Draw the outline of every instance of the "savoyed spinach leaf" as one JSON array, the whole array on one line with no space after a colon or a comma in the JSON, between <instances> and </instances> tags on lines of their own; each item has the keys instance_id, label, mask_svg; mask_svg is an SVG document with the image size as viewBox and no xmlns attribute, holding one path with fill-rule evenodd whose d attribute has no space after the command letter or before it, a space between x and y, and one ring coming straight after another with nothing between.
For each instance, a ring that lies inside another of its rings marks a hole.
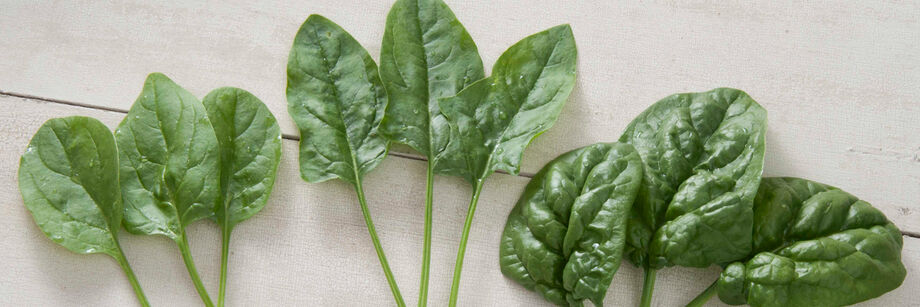
<instances>
[{"instance_id":1,"label":"savoyed spinach leaf","mask_svg":"<svg viewBox=\"0 0 920 307\"><path fill-rule=\"evenodd\" d=\"M521 157L526 146L537 136L553 124L575 83L576 48L570 26L560 25L530 36L516 43L503 53L494 65L491 76L476 82L464 89L455 96L438 100L441 111L446 117L451 129L451 139L446 150L438 160L437 169L441 173L463 177L473 185L473 192L458 251L450 297L450 306L456 306L460 277L465 249L477 202L485 179L496 170L502 169L514 174L518 172Z\"/></svg>"},{"instance_id":2,"label":"savoyed spinach leaf","mask_svg":"<svg viewBox=\"0 0 920 307\"><path fill-rule=\"evenodd\" d=\"M21 159L18 174L19 187L25 204L43 233L55 242L76 253L84 254L103 253L115 258L128 277L142 306L150 306L118 242L118 237L123 215L121 192L118 183L118 154L112 133L104 124L93 118L75 116L71 117L51 119L43 124L33 137Z\"/></svg>"},{"instance_id":3,"label":"savoyed spinach leaf","mask_svg":"<svg viewBox=\"0 0 920 307\"><path fill-rule=\"evenodd\" d=\"M629 232L625 253L632 262L646 269L647 282L643 294L643 305L650 304L655 269L673 265L700 267L737 260L750 252L753 217L753 200L759 184L763 166L766 123L766 111L745 93L739 90L723 88L701 93L678 94L663 99L646 110L629 124L620 141L632 144L640 154L645 165L642 185L630 217Z\"/></svg>"},{"instance_id":4,"label":"savoyed spinach leaf","mask_svg":"<svg viewBox=\"0 0 920 307\"><path fill-rule=\"evenodd\" d=\"M450 128L438 105L438 98L453 96L463 88L484 77L483 66L476 47L472 39L445 3L440 0L397 0L388 13L381 51L380 75L388 94L388 104L380 128L382 134L392 141L405 143L427 157L428 163L424 244L419 296L419 306L427 305L428 281L430 263L433 187L433 172L437 165L437 160L448 144Z\"/></svg>"},{"instance_id":5,"label":"savoyed spinach leaf","mask_svg":"<svg viewBox=\"0 0 920 307\"><path fill-rule=\"evenodd\" d=\"M378 134L378 130L387 102L386 92L379 77L376 65L364 48L341 27L319 15L311 15L300 28L294 40L287 68L288 81L287 88L288 109L300 131L300 168L302 177L309 182L319 182L335 178L339 178L353 184L372 240L395 300L399 306L406 306L388 264L371 219L363 192L362 177L383 160L387 153L388 141Z\"/></svg>"},{"instance_id":6,"label":"savoyed spinach leaf","mask_svg":"<svg viewBox=\"0 0 920 307\"><path fill-rule=\"evenodd\" d=\"M266 203L272 190L281 156L281 132L274 116L258 98L243 89L226 87L212 91L202 101L217 138L220 155L220 194L214 217L221 228L222 236L221 268L218 306L223 306L225 296L230 236L236 224L249 218L262 209Z\"/></svg>"},{"instance_id":7,"label":"savoyed spinach leaf","mask_svg":"<svg viewBox=\"0 0 920 307\"><path fill-rule=\"evenodd\" d=\"M184 227L199 219L212 217L220 189L219 149L217 139L203 106L195 97L162 74L154 73L148 76L141 94L115 132L120 160L120 182L125 208L125 228L134 234L158 234L166 236L176 241L191 277L205 305L213 305L197 273L189 249Z\"/></svg>"},{"instance_id":8,"label":"savoyed spinach leaf","mask_svg":"<svg viewBox=\"0 0 920 307\"><path fill-rule=\"evenodd\" d=\"M877 297L900 286L907 273L901 259L902 238L900 231L878 210L868 203L834 187L799 178L763 178L754 203L754 217L753 250L746 259L729 264L709 292L716 291L723 302L730 304L748 304L755 307L764 306L844 306ZM697 302L701 305L708 297L704 296Z\"/></svg>"},{"instance_id":9,"label":"savoyed spinach leaf","mask_svg":"<svg viewBox=\"0 0 920 307\"><path fill-rule=\"evenodd\" d=\"M500 260L502 272L527 288L541 293L547 300L562 306L582 306L583 299L590 299L597 306L602 306L607 289L619 266L625 241L628 216L642 180L642 161L633 147L624 143L598 143L563 154L544 166L529 183L508 218L502 237L500 249Z\"/></svg>"}]
</instances>

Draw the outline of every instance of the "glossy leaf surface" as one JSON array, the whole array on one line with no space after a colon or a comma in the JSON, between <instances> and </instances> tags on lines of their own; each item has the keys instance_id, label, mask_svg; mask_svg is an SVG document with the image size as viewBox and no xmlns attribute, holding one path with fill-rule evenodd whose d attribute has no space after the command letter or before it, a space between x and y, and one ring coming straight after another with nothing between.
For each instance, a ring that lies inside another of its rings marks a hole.
<instances>
[{"instance_id":1,"label":"glossy leaf surface","mask_svg":"<svg viewBox=\"0 0 920 307\"><path fill-rule=\"evenodd\" d=\"M445 3L440 0L397 0L388 14L381 50L380 74L387 91L389 100L381 127L382 133L392 140L406 144L432 160L447 148L450 128L438 105L438 98L454 96L463 88L484 77L483 65L473 40Z\"/></svg>"},{"instance_id":2,"label":"glossy leaf surface","mask_svg":"<svg viewBox=\"0 0 920 307\"><path fill-rule=\"evenodd\" d=\"M257 97L242 89L228 87L214 90L203 99L203 103L215 132L220 147L221 200L219 205L215 207L216 218L219 224L234 225L250 217L261 210L267 201L273 186L281 155L281 132L275 118L264 104Z\"/></svg>"},{"instance_id":3,"label":"glossy leaf surface","mask_svg":"<svg viewBox=\"0 0 920 307\"><path fill-rule=\"evenodd\" d=\"M120 180L125 208L125 226L130 232L138 234L159 234L179 240L185 226L197 220L213 216L213 209L218 198L220 187L219 152L217 140L204 108L197 98L162 74L155 73L148 76L141 94L115 132L120 160Z\"/></svg>"},{"instance_id":4,"label":"glossy leaf surface","mask_svg":"<svg viewBox=\"0 0 920 307\"><path fill-rule=\"evenodd\" d=\"M104 253L116 258L122 257L118 247L117 238L123 214L120 191L118 187L118 156L111 130L96 119L75 116L52 119L44 123L31 140L21 159L18 173L19 187L25 204L41 230L52 240L70 250L79 254Z\"/></svg>"},{"instance_id":5,"label":"glossy leaf surface","mask_svg":"<svg viewBox=\"0 0 920 307\"><path fill-rule=\"evenodd\" d=\"M584 299L589 299L597 306L601 306L608 287L619 266L626 238L627 219L642 180L642 161L633 146L623 143L598 143L566 153L550 162L531 180L509 216L502 237L500 249L500 260L502 272L527 288L539 292L548 300L559 305L581 306Z\"/></svg>"},{"instance_id":6,"label":"glossy leaf surface","mask_svg":"<svg viewBox=\"0 0 920 307\"><path fill-rule=\"evenodd\" d=\"M732 261L747 255L751 250L752 206L763 169L766 111L745 93L734 89L722 88L706 92L673 95L659 101L641 114L629 124L620 141L632 144L641 155L645 166L643 182L630 218L630 232L626 252L631 261L640 265L646 263L653 268L674 265L701 267Z\"/></svg>"},{"instance_id":7,"label":"glossy leaf surface","mask_svg":"<svg viewBox=\"0 0 920 307\"><path fill-rule=\"evenodd\" d=\"M366 50L350 35L334 23L319 15L311 15L301 27L296 36L289 56L287 94L289 112L300 130L300 167L303 178L311 183L337 178L353 183L381 162L387 152L388 143L378 132L378 127L383 116L387 101L386 92L378 74L377 66Z\"/></svg>"},{"instance_id":8,"label":"glossy leaf surface","mask_svg":"<svg viewBox=\"0 0 920 307\"><path fill-rule=\"evenodd\" d=\"M499 168L515 175L519 170L523 151L533 138L550 128L556 119L575 84L576 48L571 29L568 25L560 25L530 36L516 43L503 53L493 67L491 76L473 83L455 96L439 100L439 104L453 131L450 143L438 163L438 172L446 174L460 176L471 182L483 179Z\"/></svg>"},{"instance_id":9,"label":"glossy leaf surface","mask_svg":"<svg viewBox=\"0 0 920 307\"><path fill-rule=\"evenodd\" d=\"M906 271L901 260L902 237L900 231L878 210L866 202L836 188L799 178L763 178L755 201L754 250L748 258L728 265L717 283L718 294L724 302L732 304L748 304L752 306L836 306L849 305L879 296L898 287L905 278Z\"/></svg>"}]
</instances>

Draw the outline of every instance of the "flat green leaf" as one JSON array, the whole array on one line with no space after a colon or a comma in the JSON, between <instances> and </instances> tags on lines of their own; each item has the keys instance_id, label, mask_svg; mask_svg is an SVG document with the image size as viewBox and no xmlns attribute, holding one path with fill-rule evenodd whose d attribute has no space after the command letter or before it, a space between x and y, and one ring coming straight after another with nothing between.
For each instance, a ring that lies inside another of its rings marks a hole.
<instances>
[{"instance_id":1,"label":"flat green leaf","mask_svg":"<svg viewBox=\"0 0 920 307\"><path fill-rule=\"evenodd\" d=\"M387 91L389 99L385 116L380 127L382 134L397 142L404 143L431 159L435 160L446 148L449 138L450 128L438 105L438 98L454 96L463 88L484 77L483 65L474 42L446 4L440 0L398 0L389 11L381 49L380 74Z\"/></svg>"},{"instance_id":2,"label":"flat green leaf","mask_svg":"<svg viewBox=\"0 0 920 307\"><path fill-rule=\"evenodd\" d=\"M899 230L878 210L866 202L836 188L799 178L763 178L754 203L754 249L746 259L728 265L717 284L717 290L721 299L728 304L748 304L752 306L782 306L801 307L849 305L877 297L900 286L906 276L906 270L901 261L902 238Z\"/></svg>"},{"instance_id":3,"label":"flat green leaf","mask_svg":"<svg viewBox=\"0 0 920 307\"><path fill-rule=\"evenodd\" d=\"M508 218L502 237L500 249L500 261L502 272L527 288L541 293L546 299L559 305L581 306L584 299L589 299L597 306L602 306L607 289L619 266L626 238L627 219L642 180L642 161L633 147L624 143L598 143L561 155L542 168L529 183Z\"/></svg>"},{"instance_id":4,"label":"flat green leaf","mask_svg":"<svg viewBox=\"0 0 920 307\"><path fill-rule=\"evenodd\" d=\"M121 258L117 240L122 218L122 206L118 184L118 156L112 133L104 124L93 118L75 116L52 119L44 123L33 137L21 158L18 176L19 186L25 205L42 231L55 242L74 252L82 254L102 253Z\"/></svg>"},{"instance_id":5,"label":"flat green leaf","mask_svg":"<svg viewBox=\"0 0 920 307\"><path fill-rule=\"evenodd\" d=\"M534 138L552 126L575 84L576 48L571 28L567 25L560 25L527 37L512 46L500 56L493 68L491 76L474 83L460 92L457 96L441 99L439 104L452 129L451 140L437 165L439 173L460 176L471 182L483 179L496 170L501 169L513 174L518 173L524 149Z\"/></svg>"},{"instance_id":6,"label":"flat green leaf","mask_svg":"<svg viewBox=\"0 0 920 307\"><path fill-rule=\"evenodd\" d=\"M310 182L318 182L338 178L354 183L381 162L387 153L388 143L377 131L387 102L386 93L379 76L376 64L365 49L351 36L336 24L319 15L311 15L299 29L289 56L287 71L288 78L287 89L288 110L300 130L300 166L302 178Z\"/></svg>"},{"instance_id":7,"label":"flat green leaf","mask_svg":"<svg viewBox=\"0 0 920 307\"><path fill-rule=\"evenodd\" d=\"M215 208L215 217L220 225L226 224L230 227L249 218L264 207L272 190L281 156L281 132L274 116L257 97L242 89L226 87L212 91L202 101L215 132L220 150L221 195L219 204Z\"/></svg>"},{"instance_id":8,"label":"flat green leaf","mask_svg":"<svg viewBox=\"0 0 920 307\"><path fill-rule=\"evenodd\" d=\"M766 111L745 93L735 89L722 88L706 92L678 94L663 99L646 110L629 124L620 141L632 144L640 154L645 165L643 183L630 218L630 231L626 252L631 261L638 265L648 264L652 268L674 265L701 267L732 261L745 256L751 251L752 207L763 169Z\"/></svg>"},{"instance_id":9,"label":"flat green leaf","mask_svg":"<svg viewBox=\"0 0 920 307\"><path fill-rule=\"evenodd\" d=\"M211 217L220 191L219 149L216 137L203 106L195 97L162 74L152 73L146 80L142 92L121 123L115 133L120 159L120 180L125 208L125 228L135 234L161 234L178 241L185 226L199 219Z\"/></svg>"}]
</instances>

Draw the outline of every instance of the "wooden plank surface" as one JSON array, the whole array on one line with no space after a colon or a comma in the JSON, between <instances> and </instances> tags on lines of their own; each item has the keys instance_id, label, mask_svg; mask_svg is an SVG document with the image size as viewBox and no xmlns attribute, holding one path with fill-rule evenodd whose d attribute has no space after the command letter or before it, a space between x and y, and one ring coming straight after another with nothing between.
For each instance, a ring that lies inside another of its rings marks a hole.
<instances>
[{"instance_id":1,"label":"wooden plank surface","mask_svg":"<svg viewBox=\"0 0 920 307\"><path fill-rule=\"evenodd\" d=\"M631 119L650 104L671 93L730 86L746 90L770 112L765 175L795 175L836 185L878 206L907 234L920 238L920 78L920 3L877 0L831 3L710 1L648 1L640 3L589 1L447 1L475 39L488 69L504 49L522 37L560 23L572 23L579 49L579 81L556 126L535 141L525 155L523 171L530 174L558 154L594 142L615 140ZM200 97L215 87L229 85L245 88L264 100L276 115L287 137L297 137L284 100L286 58L295 31L310 13L323 14L343 26L377 58L383 26L390 1L255 1L186 1L132 2L16 1L4 4L0 16L0 94L0 125L0 195L7 210L0 225L1 246L7 261L0 265L0 305L123 305L134 297L114 262L102 256L76 256L44 239L22 205L15 179L19 155L40 123L52 117L81 114L94 116L114 127L124 114L100 109L128 110L149 71L162 71ZM296 173L296 141L285 140L285 156L274 195L264 211L235 231L230 288L230 306L271 305L375 306L391 302L350 187L342 183L305 184ZM392 156L367 178L368 195L387 253L407 301L415 301L420 260L424 188L424 162ZM506 215L528 178L496 174L486 187L473 231L465 268L461 298L464 306L528 306L544 304L540 298L501 276L497 266L497 243ZM199 304L173 245L165 238L124 235L124 244L153 303L161 305L193 306ZM438 178L431 302L445 302L455 251L470 189L456 178ZM716 271L672 269L660 273L655 302L662 307L683 304L716 277ZM219 237L215 226L205 221L191 227L193 250L206 283L216 289ZM866 305L911 306L920 287L920 239L905 236L904 258L910 272L904 286ZM634 306L641 287L641 271L624 264L606 300L610 306ZM40 96L38 101L13 96Z\"/></svg>"}]
</instances>

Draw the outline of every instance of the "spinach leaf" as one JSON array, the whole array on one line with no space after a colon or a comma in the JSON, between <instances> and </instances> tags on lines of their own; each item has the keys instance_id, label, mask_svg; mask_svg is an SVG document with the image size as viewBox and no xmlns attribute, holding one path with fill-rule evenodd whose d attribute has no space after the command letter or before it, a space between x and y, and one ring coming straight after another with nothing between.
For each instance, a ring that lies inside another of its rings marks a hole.
<instances>
[{"instance_id":1,"label":"spinach leaf","mask_svg":"<svg viewBox=\"0 0 920 307\"><path fill-rule=\"evenodd\" d=\"M362 177L383 160L387 152L389 142L379 134L378 130L387 102L386 92L379 77L377 67L366 50L341 27L319 15L311 15L299 29L289 56L287 92L288 110L300 130L300 168L302 177L309 182L319 182L335 178L339 178L353 184L373 243L394 297L399 306L406 306L390 269L372 221L363 192Z\"/></svg>"},{"instance_id":2,"label":"spinach leaf","mask_svg":"<svg viewBox=\"0 0 920 307\"><path fill-rule=\"evenodd\" d=\"M218 141L220 157L220 194L214 217L221 228L222 236L221 267L218 306L223 306L225 298L230 236L236 224L249 218L262 209L266 203L272 190L281 156L281 132L275 118L265 105L253 95L242 89L226 87L212 91L202 101Z\"/></svg>"},{"instance_id":3,"label":"spinach leaf","mask_svg":"<svg viewBox=\"0 0 920 307\"><path fill-rule=\"evenodd\" d=\"M484 180L496 170L503 169L513 174L517 174L524 149L533 139L551 126L555 121L575 83L576 48L571 29L568 25L560 25L530 36L516 43L503 53L494 65L491 76L473 83L453 97L441 99L439 105L451 128L451 138L447 148L438 160L438 171L445 174L461 176L473 185L473 191L456 261L450 299L450 307L456 305L464 254L475 210Z\"/></svg>"},{"instance_id":4,"label":"spinach leaf","mask_svg":"<svg viewBox=\"0 0 920 307\"><path fill-rule=\"evenodd\" d=\"M541 293L547 300L562 306L582 306L583 299L589 299L597 306L602 306L607 289L619 266L626 238L628 216L642 180L642 161L633 147L624 143L598 143L562 154L542 168L529 183L508 218L501 240L500 259L502 272L527 288Z\"/></svg>"},{"instance_id":5,"label":"spinach leaf","mask_svg":"<svg viewBox=\"0 0 920 307\"><path fill-rule=\"evenodd\" d=\"M642 304L646 306L650 303L656 269L672 265L702 267L736 260L748 254L751 248L751 231L753 223L753 200L759 184L763 167L766 111L745 93L735 89L722 88L706 92L673 95L654 104L630 123L619 141L633 144L645 163L643 182L630 217L629 232L625 253L634 264L644 267L647 281L644 287Z\"/></svg>"},{"instance_id":6,"label":"spinach leaf","mask_svg":"<svg viewBox=\"0 0 920 307\"><path fill-rule=\"evenodd\" d=\"M219 148L216 136L202 104L191 94L162 74L154 73L148 76L141 94L115 132L120 161L120 182L125 208L124 224L127 230L135 234L164 235L176 241L192 280L205 305L213 305L198 275L189 248L185 229L188 224L200 219L213 217L220 190Z\"/></svg>"},{"instance_id":7,"label":"spinach leaf","mask_svg":"<svg viewBox=\"0 0 920 307\"><path fill-rule=\"evenodd\" d=\"M746 303L752 306L840 306L853 304L877 297L900 286L907 274L901 259L902 238L900 231L878 210L868 203L834 187L799 178L763 178L754 205L753 251L743 260L729 264L706 294L717 292L722 301L733 305ZM702 296L690 305L702 304L709 296Z\"/></svg>"},{"instance_id":8,"label":"spinach leaf","mask_svg":"<svg viewBox=\"0 0 920 307\"><path fill-rule=\"evenodd\" d=\"M449 138L450 128L438 105L438 98L453 96L463 88L484 77L483 65L474 42L446 4L440 0L398 0L392 7L387 17L381 52L380 75L388 94L388 104L379 131L390 140L406 144L427 157L428 165L425 213L424 247L420 283L419 306L425 306L427 301L431 248L431 235L433 203L433 177L438 158L446 148Z\"/></svg>"},{"instance_id":9,"label":"spinach leaf","mask_svg":"<svg viewBox=\"0 0 920 307\"><path fill-rule=\"evenodd\" d=\"M105 125L93 118L75 116L52 119L44 123L33 137L21 158L18 173L19 186L25 205L44 234L55 242L76 253L82 254L103 253L115 258L126 274L141 304L145 307L149 304L118 242L118 236L123 216L121 194L118 184L118 154L112 133Z\"/></svg>"}]
</instances>

